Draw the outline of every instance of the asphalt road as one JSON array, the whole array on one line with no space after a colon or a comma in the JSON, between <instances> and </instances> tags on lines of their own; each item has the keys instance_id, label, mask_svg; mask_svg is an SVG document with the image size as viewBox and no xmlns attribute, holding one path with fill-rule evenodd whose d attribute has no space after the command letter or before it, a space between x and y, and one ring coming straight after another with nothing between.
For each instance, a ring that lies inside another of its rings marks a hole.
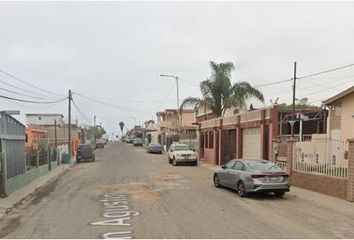
<instances>
[{"instance_id":1,"label":"asphalt road","mask_svg":"<svg viewBox=\"0 0 354 240\"><path fill-rule=\"evenodd\" d=\"M303 198L293 193L288 194L279 199L267 194L241 198L232 190L214 188L212 181L212 171L206 167L180 166L174 167L168 164L165 155L147 154L143 148L136 148L124 143L110 143L104 149L96 151L96 162L81 163L52 182L10 212L0 222L0 237L13 238L102 238L104 234L108 237L157 238L354 238L354 210L346 208L330 208L319 200ZM108 210L117 205L122 208L117 212Z\"/></svg>"}]
</instances>

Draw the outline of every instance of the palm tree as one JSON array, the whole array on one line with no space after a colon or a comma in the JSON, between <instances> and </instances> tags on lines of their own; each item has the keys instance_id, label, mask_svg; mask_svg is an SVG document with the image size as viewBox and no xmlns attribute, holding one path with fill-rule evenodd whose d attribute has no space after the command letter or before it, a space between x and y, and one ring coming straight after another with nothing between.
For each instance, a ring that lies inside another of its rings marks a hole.
<instances>
[{"instance_id":1,"label":"palm tree","mask_svg":"<svg viewBox=\"0 0 354 240\"><path fill-rule=\"evenodd\" d=\"M182 109L188 105L197 108L203 107L204 109L208 109L212 111L217 117L223 116L225 112L228 108L235 107L246 108L246 100L251 97L254 97L258 99L263 102L264 100L263 94L260 91L253 87L247 82L241 81L231 84L230 77L231 79L231 71L235 68L233 62L227 62L218 64L212 61L209 62L212 73L210 78L200 83L200 87L203 98L189 97L184 99L180 107Z\"/></svg>"}]
</instances>

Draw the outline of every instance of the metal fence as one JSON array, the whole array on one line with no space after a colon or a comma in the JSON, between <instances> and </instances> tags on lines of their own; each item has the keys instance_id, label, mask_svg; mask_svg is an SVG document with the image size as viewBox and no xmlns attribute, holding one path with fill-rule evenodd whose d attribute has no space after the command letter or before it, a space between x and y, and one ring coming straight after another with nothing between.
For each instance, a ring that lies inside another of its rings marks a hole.
<instances>
[{"instance_id":1,"label":"metal fence","mask_svg":"<svg viewBox=\"0 0 354 240\"><path fill-rule=\"evenodd\" d=\"M287 171L287 162L285 161L276 161L276 165L285 171Z\"/></svg>"},{"instance_id":2,"label":"metal fence","mask_svg":"<svg viewBox=\"0 0 354 240\"><path fill-rule=\"evenodd\" d=\"M348 142L334 139L318 139L308 142L298 142L294 144L294 155L293 170L303 172L323 175L341 178L346 178L348 170Z\"/></svg>"},{"instance_id":3,"label":"metal fence","mask_svg":"<svg viewBox=\"0 0 354 240\"><path fill-rule=\"evenodd\" d=\"M1 147L1 151L3 155L3 161L6 161L6 167L7 177L11 177L16 176L25 172L25 150L24 152L25 146L25 126L15 119L9 115L3 112L0 112L0 137L2 146Z\"/></svg>"}]
</instances>

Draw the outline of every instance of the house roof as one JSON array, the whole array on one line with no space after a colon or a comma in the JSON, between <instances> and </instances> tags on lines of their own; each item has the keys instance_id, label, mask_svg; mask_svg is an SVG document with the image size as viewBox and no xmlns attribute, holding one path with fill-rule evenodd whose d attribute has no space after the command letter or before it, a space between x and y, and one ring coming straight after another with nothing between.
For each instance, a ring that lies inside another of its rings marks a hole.
<instances>
[{"instance_id":1,"label":"house roof","mask_svg":"<svg viewBox=\"0 0 354 240\"><path fill-rule=\"evenodd\" d=\"M38 132L47 133L47 131L38 129L33 127L31 124L29 127L26 127L26 130L29 130L33 132Z\"/></svg>"},{"instance_id":2,"label":"house roof","mask_svg":"<svg viewBox=\"0 0 354 240\"><path fill-rule=\"evenodd\" d=\"M155 114L158 115L163 115L169 113L167 112L172 112L177 113L179 111L182 113L193 113L196 111L193 109L181 109L183 110L177 109L165 109L164 111L160 111Z\"/></svg>"},{"instance_id":3,"label":"house roof","mask_svg":"<svg viewBox=\"0 0 354 240\"><path fill-rule=\"evenodd\" d=\"M326 105L328 105L352 93L354 93L354 86L353 86L349 88L342 92L341 92L338 94L322 102Z\"/></svg>"},{"instance_id":4,"label":"house roof","mask_svg":"<svg viewBox=\"0 0 354 240\"><path fill-rule=\"evenodd\" d=\"M65 117L61 114L57 113L33 113L31 114L24 114L27 116L58 116Z\"/></svg>"}]
</instances>

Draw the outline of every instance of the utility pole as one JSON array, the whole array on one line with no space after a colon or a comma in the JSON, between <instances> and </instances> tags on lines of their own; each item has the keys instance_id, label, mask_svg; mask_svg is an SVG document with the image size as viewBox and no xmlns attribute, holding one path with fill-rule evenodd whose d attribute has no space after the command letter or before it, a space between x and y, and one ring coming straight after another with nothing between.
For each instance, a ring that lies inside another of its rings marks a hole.
<instances>
[{"instance_id":1,"label":"utility pole","mask_svg":"<svg viewBox=\"0 0 354 240\"><path fill-rule=\"evenodd\" d=\"M55 140L55 149L57 146L57 123L56 118L54 122L54 126Z\"/></svg>"},{"instance_id":2,"label":"utility pole","mask_svg":"<svg viewBox=\"0 0 354 240\"><path fill-rule=\"evenodd\" d=\"M69 96L68 101L69 99L68 108L68 150L69 154L68 152L69 158L69 166L71 163L71 156L72 152L71 139L71 108L72 94L70 88L69 91Z\"/></svg>"},{"instance_id":3,"label":"utility pole","mask_svg":"<svg viewBox=\"0 0 354 240\"><path fill-rule=\"evenodd\" d=\"M94 115L94 127L96 127L96 115Z\"/></svg>"},{"instance_id":4,"label":"utility pole","mask_svg":"<svg viewBox=\"0 0 354 240\"><path fill-rule=\"evenodd\" d=\"M161 77L170 77L175 79L176 80L177 94L177 108L178 124L178 136L180 133L180 113L179 96L179 89L178 78L179 80L178 76L171 75L167 74L160 74Z\"/></svg>"},{"instance_id":5,"label":"utility pole","mask_svg":"<svg viewBox=\"0 0 354 240\"><path fill-rule=\"evenodd\" d=\"M291 137L293 140L294 136L294 132L295 116L295 108L296 92L296 70L297 64L298 63L294 62L294 76L293 81L294 79L293 86L293 95L292 112L292 121L290 121L291 127Z\"/></svg>"}]
</instances>

